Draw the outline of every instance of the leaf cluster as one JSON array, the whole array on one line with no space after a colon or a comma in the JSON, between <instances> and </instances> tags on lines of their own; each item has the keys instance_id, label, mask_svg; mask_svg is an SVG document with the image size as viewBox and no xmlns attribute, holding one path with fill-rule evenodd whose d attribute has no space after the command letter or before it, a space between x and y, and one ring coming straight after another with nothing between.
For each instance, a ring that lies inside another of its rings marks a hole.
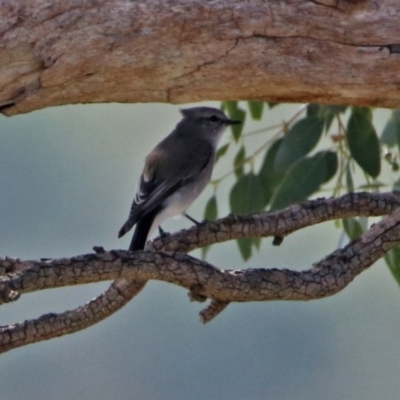
<instances>
[{"instance_id":1,"label":"leaf cluster","mask_svg":"<svg viewBox=\"0 0 400 400\"><path fill-rule=\"evenodd\" d=\"M207 203L204 215L206 219L213 220L218 219L218 200L217 191L220 182L229 177L235 177L229 196L230 211L235 214L257 213L266 210L274 211L305 200L322 193L336 196L348 192L353 192L357 189L376 191L383 186L388 186L380 180L387 177L387 171L381 167L385 163L395 175L398 170L397 155L400 144L400 111L394 109L379 138L373 119L374 110L369 108L311 104L301 106L300 109L280 124L272 126L266 124L269 113L273 113L278 104L253 101L245 102L228 101L222 103L221 107L231 118L243 121L241 125L232 126L232 139L220 148L217 154L217 161L230 155L232 159L232 170L221 177L213 181L214 193ZM367 224L367 220L346 219L336 225L342 227L347 238L352 239L361 235ZM254 249L259 249L260 239L239 239L238 244L241 255L246 261L250 258ZM249 154L247 140L254 135L260 135L260 144L256 150ZM245 133L246 120L258 121L262 128L255 131ZM400 251L397 259L394 252L386 258L391 261L391 270L395 272L394 259L400 265ZM394 188L398 188L400 180L394 183ZM397 272L400 283L400 267Z\"/></svg>"}]
</instances>

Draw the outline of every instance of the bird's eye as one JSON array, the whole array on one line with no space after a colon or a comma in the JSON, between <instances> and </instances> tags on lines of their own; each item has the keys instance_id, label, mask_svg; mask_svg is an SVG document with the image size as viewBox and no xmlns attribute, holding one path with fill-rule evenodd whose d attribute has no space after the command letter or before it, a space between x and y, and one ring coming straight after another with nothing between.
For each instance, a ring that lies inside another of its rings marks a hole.
<instances>
[{"instance_id":1,"label":"bird's eye","mask_svg":"<svg viewBox=\"0 0 400 400\"><path fill-rule=\"evenodd\" d=\"M218 117L214 115L213 115L209 117L209 120L212 122L217 122L218 121Z\"/></svg>"}]
</instances>

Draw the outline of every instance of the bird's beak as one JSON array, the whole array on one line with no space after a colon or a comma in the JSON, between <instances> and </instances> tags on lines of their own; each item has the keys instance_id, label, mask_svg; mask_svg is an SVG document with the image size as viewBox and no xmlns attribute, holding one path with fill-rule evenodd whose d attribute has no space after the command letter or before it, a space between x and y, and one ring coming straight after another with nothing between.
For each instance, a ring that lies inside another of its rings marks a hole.
<instances>
[{"instance_id":1,"label":"bird's beak","mask_svg":"<svg viewBox=\"0 0 400 400\"><path fill-rule=\"evenodd\" d=\"M243 122L239 120L232 120L228 119L224 122L228 125L235 125L240 124Z\"/></svg>"}]
</instances>

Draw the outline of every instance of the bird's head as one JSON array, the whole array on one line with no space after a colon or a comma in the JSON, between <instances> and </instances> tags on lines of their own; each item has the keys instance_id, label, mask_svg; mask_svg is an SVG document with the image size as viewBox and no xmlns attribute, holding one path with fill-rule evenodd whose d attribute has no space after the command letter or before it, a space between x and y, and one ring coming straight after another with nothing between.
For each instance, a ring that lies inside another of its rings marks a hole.
<instances>
[{"instance_id":1,"label":"bird's head","mask_svg":"<svg viewBox=\"0 0 400 400\"><path fill-rule=\"evenodd\" d=\"M225 113L218 109L209 107L193 107L195 108L182 109L180 110L183 116L183 120L192 126L196 127L196 131L209 137L219 137L220 135L228 126L233 125L240 124L241 121L229 119L225 114Z\"/></svg>"}]
</instances>

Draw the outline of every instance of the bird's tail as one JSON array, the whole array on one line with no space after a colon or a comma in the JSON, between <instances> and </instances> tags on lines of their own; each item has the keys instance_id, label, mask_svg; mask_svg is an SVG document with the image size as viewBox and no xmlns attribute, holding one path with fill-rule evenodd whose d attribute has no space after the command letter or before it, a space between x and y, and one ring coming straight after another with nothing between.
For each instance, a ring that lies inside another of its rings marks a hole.
<instances>
[{"instance_id":1,"label":"bird's tail","mask_svg":"<svg viewBox=\"0 0 400 400\"><path fill-rule=\"evenodd\" d=\"M143 250L147 241L148 236L156 215L160 212L160 208L157 208L140 218L136 226L135 230L129 249L130 251Z\"/></svg>"},{"instance_id":2,"label":"bird's tail","mask_svg":"<svg viewBox=\"0 0 400 400\"><path fill-rule=\"evenodd\" d=\"M130 213L128 218L124 224L121 228L118 234L118 238L120 238L126 234L126 233L132 229L132 228L140 218L142 214L139 209L135 206L135 199L134 201L131 208Z\"/></svg>"},{"instance_id":3,"label":"bird's tail","mask_svg":"<svg viewBox=\"0 0 400 400\"><path fill-rule=\"evenodd\" d=\"M135 223L137 221L131 221L130 217L124 224L119 231L118 236L118 238L120 238L126 234L132 227Z\"/></svg>"}]
</instances>

